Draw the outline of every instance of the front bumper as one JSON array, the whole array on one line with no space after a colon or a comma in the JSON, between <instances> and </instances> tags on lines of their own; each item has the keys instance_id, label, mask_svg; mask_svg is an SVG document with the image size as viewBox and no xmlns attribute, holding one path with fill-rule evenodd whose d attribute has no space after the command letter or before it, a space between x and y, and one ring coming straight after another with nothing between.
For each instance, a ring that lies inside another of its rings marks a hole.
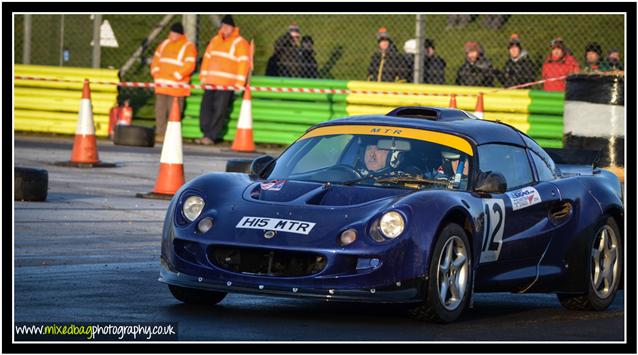
<instances>
[{"instance_id":1,"label":"front bumper","mask_svg":"<svg viewBox=\"0 0 638 355\"><path fill-rule=\"evenodd\" d=\"M425 294L426 279L420 278L398 282L386 287L373 289L343 289L338 287L332 288L318 288L299 286L292 286L289 281L284 285L269 277L259 278L253 277L249 279L233 277L234 275L230 273L226 275L227 280L216 279L190 275L176 270L165 259L161 258L160 276L158 280L163 283L183 287L221 292L278 296L320 299L328 301L349 301L379 303L412 303L422 301Z\"/></svg>"}]
</instances>

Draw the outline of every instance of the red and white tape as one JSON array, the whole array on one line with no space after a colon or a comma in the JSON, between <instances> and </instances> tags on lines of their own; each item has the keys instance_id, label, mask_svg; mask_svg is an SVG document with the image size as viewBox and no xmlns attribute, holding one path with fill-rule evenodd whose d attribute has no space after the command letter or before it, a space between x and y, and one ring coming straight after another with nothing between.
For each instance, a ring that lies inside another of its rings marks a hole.
<instances>
[{"instance_id":1,"label":"red and white tape","mask_svg":"<svg viewBox=\"0 0 638 355\"><path fill-rule=\"evenodd\" d=\"M319 94L365 94L388 95L417 96L443 96L448 97L454 94L459 97L476 97L477 94L437 93L388 91L366 90L334 89L305 88L283 87L270 87L250 86L251 91L262 92L310 93ZM123 82L99 81L89 81L94 84L112 85L130 88L140 88L153 89L156 87L201 89L208 90L243 91L245 87L235 86L201 84L179 84L157 83L135 82ZM484 93L494 93L499 91L523 88L551 81L564 80L568 75L555 77L505 88L493 89ZM79 83L83 81L78 80L25 76L15 76L15 80L28 80L41 81Z\"/></svg>"},{"instance_id":2,"label":"red and white tape","mask_svg":"<svg viewBox=\"0 0 638 355\"><path fill-rule=\"evenodd\" d=\"M416 96L450 96L454 93L437 93L415 92L384 91L370 90L331 89L282 87L272 87L250 86L251 91L262 92L310 93L319 94L366 94ZM197 85L193 84L178 84L156 83L134 82L116 82L95 80L89 82L93 84L113 85L123 87L152 89L156 87L201 89L208 90L222 90L243 91L245 87L201 84ZM79 83L83 81L77 80L50 78L27 76L15 76L15 80L28 80L41 81ZM473 97L477 94L454 94L457 96L462 96Z\"/></svg>"}]
</instances>

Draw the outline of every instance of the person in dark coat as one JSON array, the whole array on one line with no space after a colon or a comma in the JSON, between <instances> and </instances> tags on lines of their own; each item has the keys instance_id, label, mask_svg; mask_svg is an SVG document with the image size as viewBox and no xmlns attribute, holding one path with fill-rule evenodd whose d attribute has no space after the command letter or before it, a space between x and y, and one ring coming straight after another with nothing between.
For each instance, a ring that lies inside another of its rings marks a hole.
<instances>
[{"instance_id":1,"label":"person in dark coat","mask_svg":"<svg viewBox=\"0 0 638 355\"><path fill-rule=\"evenodd\" d=\"M274 46L274 52L267 65L267 75L273 76L292 77L302 77L301 64L302 59L301 42L301 36L299 26L294 23L289 26L288 31L277 39Z\"/></svg>"},{"instance_id":2,"label":"person in dark coat","mask_svg":"<svg viewBox=\"0 0 638 355\"><path fill-rule=\"evenodd\" d=\"M614 48L609 50L607 57L605 61L606 66L611 70L623 71L623 67L624 69L623 63L620 59L620 53L618 49Z\"/></svg>"},{"instance_id":3,"label":"person in dark coat","mask_svg":"<svg viewBox=\"0 0 638 355\"><path fill-rule=\"evenodd\" d=\"M425 53L424 60L424 72L423 83L432 84L445 84L445 71L446 63L444 59L439 56L435 53L434 41L432 39L426 38L424 42Z\"/></svg>"},{"instance_id":4,"label":"person in dark coat","mask_svg":"<svg viewBox=\"0 0 638 355\"><path fill-rule=\"evenodd\" d=\"M399 52L385 28L380 28L377 34L378 50L372 55L368 71L368 81L387 82L406 82L410 81L408 73L409 65L406 61L402 53Z\"/></svg>"},{"instance_id":5,"label":"person in dark coat","mask_svg":"<svg viewBox=\"0 0 638 355\"><path fill-rule=\"evenodd\" d=\"M301 42L301 76L307 78L318 78L318 64L315 57L314 44L313 38L308 35L302 37Z\"/></svg>"},{"instance_id":6,"label":"person in dark coat","mask_svg":"<svg viewBox=\"0 0 638 355\"><path fill-rule=\"evenodd\" d=\"M610 70L606 62L601 62L602 52L602 48L597 42L593 42L586 45L585 51L585 64L583 70L584 73L590 73L605 72Z\"/></svg>"},{"instance_id":7,"label":"person in dark coat","mask_svg":"<svg viewBox=\"0 0 638 355\"><path fill-rule=\"evenodd\" d=\"M463 86L483 86L490 87L494 86L494 70L491 61L485 57L482 48L478 42L465 42L464 49L466 56L465 62L458 69L455 84Z\"/></svg>"},{"instance_id":8,"label":"person in dark coat","mask_svg":"<svg viewBox=\"0 0 638 355\"><path fill-rule=\"evenodd\" d=\"M509 57L504 66L502 71L496 71L495 74L504 87L510 87L526 83L533 82L535 78L537 69L533 61L529 56L527 51L522 48L521 42L517 34L512 34L508 44Z\"/></svg>"}]
</instances>

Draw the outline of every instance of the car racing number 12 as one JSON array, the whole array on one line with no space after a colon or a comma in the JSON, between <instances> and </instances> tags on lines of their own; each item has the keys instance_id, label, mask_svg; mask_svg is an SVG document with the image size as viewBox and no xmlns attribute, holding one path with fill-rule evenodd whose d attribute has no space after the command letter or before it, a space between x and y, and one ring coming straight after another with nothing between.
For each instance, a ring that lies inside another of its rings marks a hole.
<instances>
[{"instance_id":1,"label":"car racing number 12","mask_svg":"<svg viewBox=\"0 0 638 355\"><path fill-rule=\"evenodd\" d=\"M505 206L502 199L483 199L484 211L484 231L481 252L480 263L496 261L498 258L500 253L504 228L505 222Z\"/></svg>"}]
</instances>

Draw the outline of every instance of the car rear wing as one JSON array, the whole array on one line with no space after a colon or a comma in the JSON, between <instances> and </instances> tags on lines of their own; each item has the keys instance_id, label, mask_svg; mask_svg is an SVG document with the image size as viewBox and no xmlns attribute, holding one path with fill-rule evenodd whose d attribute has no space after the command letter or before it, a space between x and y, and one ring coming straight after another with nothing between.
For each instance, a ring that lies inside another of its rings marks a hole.
<instances>
[{"instance_id":1,"label":"car rear wing","mask_svg":"<svg viewBox=\"0 0 638 355\"><path fill-rule=\"evenodd\" d=\"M565 165L587 165L595 169L601 157L601 150L573 149L551 148L544 148L544 149L556 164Z\"/></svg>"}]
</instances>

